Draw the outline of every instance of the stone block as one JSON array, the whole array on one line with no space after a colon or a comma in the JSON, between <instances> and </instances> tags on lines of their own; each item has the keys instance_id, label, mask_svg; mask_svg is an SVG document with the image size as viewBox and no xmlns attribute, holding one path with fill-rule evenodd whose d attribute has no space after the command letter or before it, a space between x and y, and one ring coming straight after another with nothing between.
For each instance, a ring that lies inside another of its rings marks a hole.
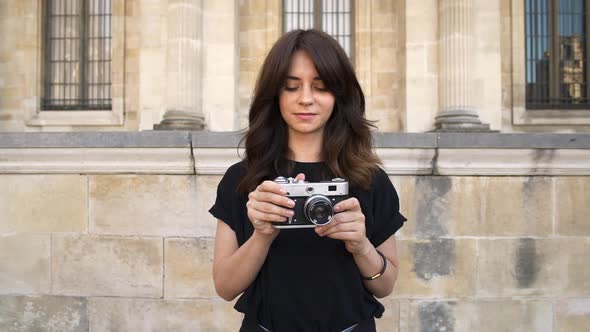
<instances>
[{"instance_id":1,"label":"stone block","mask_svg":"<svg viewBox=\"0 0 590 332\"><path fill-rule=\"evenodd\" d=\"M217 187L221 179L221 176L214 176L211 175L207 176L197 176L196 182L200 197L195 203L197 211L197 219L199 222L198 235L205 237L214 237L215 235L217 224L216 220L208 211L213 205L216 199L217 193Z\"/></svg>"},{"instance_id":2,"label":"stone block","mask_svg":"<svg viewBox=\"0 0 590 332\"><path fill-rule=\"evenodd\" d=\"M555 332L562 332L587 331L590 324L590 299L586 298L582 299L564 299L557 302L555 312Z\"/></svg>"},{"instance_id":3,"label":"stone block","mask_svg":"<svg viewBox=\"0 0 590 332\"><path fill-rule=\"evenodd\" d=\"M5 296L0 296L0 330L7 332L36 331L82 332L89 330L89 325L87 311L87 302L86 298L74 297L50 296Z\"/></svg>"},{"instance_id":4,"label":"stone block","mask_svg":"<svg viewBox=\"0 0 590 332\"><path fill-rule=\"evenodd\" d=\"M201 189L194 176L154 175L98 175L90 177L90 232L98 234L132 235L175 236L199 236L203 234L203 230L210 231L210 218L203 220L199 220L199 201L206 197L201 193Z\"/></svg>"},{"instance_id":5,"label":"stone block","mask_svg":"<svg viewBox=\"0 0 590 332\"><path fill-rule=\"evenodd\" d=\"M403 311L402 324L407 327L406 331L480 331L484 332L499 331L552 331L553 316L552 311L552 305L551 301L533 300L529 301L509 300L487 301L411 301L407 311Z\"/></svg>"},{"instance_id":6,"label":"stone block","mask_svg":"<svg viewBox=\"0 0 590 332\"><path fill-rule=\"evenodd\" d=\"M415 206L416 202L415 197L415 190L416 176L389 176L399 196L400 208L400 213L405 216L407 220L404 225L396 234L397 239L402 239L412 237L416 222L415 211L416 211Z\"/></svg>"},{"instance_id":7,"label":"stone block","mask_svg":"<svg viewBox=\"0 0 590 332\"><path fill-rule=\"evenodd\" d=\"M53 235L52 267L53 293L63 295L114 296L161 297L163 281L163 242L161 238L139 238L83 236L69 235Z\"/></svg>"},{"instance_id":8,"label":"stone block","mask_svg":"<svg viewBox=\"0 0 590 332\"><path fill-rule=\"evenodd\" d=\"M385 311L382 317L376 320L377 331L382 331L395 332L399 331L400 309L400 305L399 301L390 297L379 299L379 301L385 306Z\"/></svg>"},{"instance_id":9,"label":"stone block","mask_svg":"<svg viewBox=\"0 0 590 332\"><path fill-rule=\"evenodd\" d=\"M452 179L449 177L440 177L423 176L416 177L415 188L415 199L416 201L414 205L415 211L414 235L419 238L428 238L442 236L448 234L448 225L450 200L449 196L452 189Z\"/></svg>"},{"instance_id":10,"label":"stone block","mask_svg":"<svg viewBox=\"0 0 590 332\"><path fill-rule=\"evenodd\" d=\"M479 240L478 245L477 284L477 296L493 298L515 296L590 296L590 270L587 266L587 256L590 245L590 239L586 238L536 239L530 238L522 238L518 239L507 239Z\"/></svg>"},{"instance_id":11,"label":"stone block","mask_svg":"<svg viewBox=\"0 0 590 332\"><path fill-rule=\"evenodd\" d=\"M558 177L556 180L556 190L555 194L556 200L556 211L555 211L557 223L556 232L560 235L590 236L590 221L589 223L590 209L590 177Z\"/></svg>"},{"instance_id":12,"label":"stone block","mask_svg":"<svg viewBox=\"0 0 590 332\"><path fill-rule=\"evenodd\" d=\"M50 275L50 254L51 246L50 235L26 234L15 234L17 235L0 236L0 293L24 294L37 293L49 293L51 282Z\"/></svg>"},{"instance_id":13,"label":"stone block","mask_svg":"<svg viewBox=\"0 0 590 332\"><path fill-rule=\"evenodd\" d=\"M398 240L397 244L399 263L399 270L398 279L393 293L397 298L436 297L459 297L472 296L475 292L475 283L476 253L476 240L464 239L433 239L431 240Z\"/></svg>"},{"instance_id":14,"label":"stone block","mask_svg":"<svg viewBox=\"0 0 590 332\"><path fill-rule=\"evenodd\" d=\"M407 224L402 234L419 238L426 238L446 235L455 236L547 236L552 234L552 210L551 179L546 177L424 177L416 177L414 193L409 192L401 207L410 210L407 215L415 221ZM409 182L405 186L412 186Z\"/></svg>"},{"instance_id":15,"label":"stone block","mask_svg":"<svg viewBox=\"0 0 590 332\"><path fill-rule=\"evenodd\" d=\"M379 68L379 71L384 72L395 72L397 65L397 60L395 56L392 56L392 54L395 54L395 48L389 48L383 47L381 48L374 48L372 51L372 61L374 68Z\"/></svg>"},{"instance_id":16,"label":"stone block","mask_svg":"<svg viewBox=\"0 0 590 332\"><path fill-rule=\"evenodd\" d=\"M0 233L23 232L86 232L88 219L87 204L88 197L87 182L87 177L78 175L0 175Z\"/></svg>"},{"instance_id":17,"label":"stone block","mask_svg":"<svg viewBox=\"0 0 590 332\"><path fill-rule=\"evenodd\" d=\"M381 30L374 31L367 35L371 38L369 40L371 44L368 44L375 48L380 48L395 49L398 43L399 36L395 33L394 29L385 29Z\"/></svg>"},{"instance_id":18,"label":"stone block","mask_svg":"<svg viewBox=\"0 0 590 332\"><path fill-rule=\"evenodd\" d=\"M214 241L212 238L170 238L165 240L165 259L164 298L218 298L214 286L212 276L213 253Z\"/></svg>"},{"instance_id":19,"label":"stone block","mask_svg":"<svg viewBox=\"0 0 590 332\"><path fill-rule=\"evenodd\" d=\"M545 177L489 177L484 192L485 205L483 209L485 213L483 223L475 235L500 236L546 236L552 234L552 200L551 196L552 188L551 178Z\"/></svg>"},{"instance_id":20,"label":"stone block","mask_svg":"<svg viewBox=\"0 0 590 332\"><path fill-rule=\"evenodd\" d=\"M373 12L371 25L371 29L374 31L393 31L397 25L397 16L393 14L389 11L385 12Z\"/></svg>"},{"instance_id":21,"label":"stone block","mask_svg":"<svg viewBox=\"0 0 590 332\"><path fill-rule=\"evenodd\" d=\"M222 300L165 300L143 299L107 298L90 298L89 303L90 331L173 331L177 332L192 331L214 332L219 331L238 331L241 324L242 315L233 309L233 304Z\"/></svg>"}]
</instances>

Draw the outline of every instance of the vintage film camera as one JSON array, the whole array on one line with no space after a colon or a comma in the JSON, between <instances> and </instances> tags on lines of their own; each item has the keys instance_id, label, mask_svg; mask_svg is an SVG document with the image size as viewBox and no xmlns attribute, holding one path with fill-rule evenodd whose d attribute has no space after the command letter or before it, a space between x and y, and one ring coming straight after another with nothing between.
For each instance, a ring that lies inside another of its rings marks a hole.
<instances>
[{"instance_id":1,"label":"vintage film camera","mask_svg":"<svg viewBox=\"0 0 590 332\"><path fill-rule=\"evenodd\" d=\"M334 214L333 207L338 203L348 198L348 192L349 186L348 182L341 178L335 178L330 181L314 182L307 182L298 180L293 178L277 177L274 181L281 185L282 189L287 192L287 196L295 202L294 211L294 216L283 222L273 222L273 227L281 229L298 228L312 228L318 225L325 225L330 222Z\"/></svg>"}]
</instances>

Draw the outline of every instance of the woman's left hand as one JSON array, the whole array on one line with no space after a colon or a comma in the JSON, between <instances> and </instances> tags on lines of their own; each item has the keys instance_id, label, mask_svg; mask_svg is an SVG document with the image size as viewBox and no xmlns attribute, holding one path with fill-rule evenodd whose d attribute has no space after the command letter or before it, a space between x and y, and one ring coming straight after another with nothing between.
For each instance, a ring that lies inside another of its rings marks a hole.
<instances>
[{"instance_id":1,"label":"woman's left hand","mask_svg":"<svg viewBox=\"0 0 590 332\"><path fill-rule=\"evenodd\" d=\"M318 226L314 229L318 235L341 240L345 242L346 248L351 254L356 254L366 252L371 248L371 244L366 236L365 217L361 210L360 203L356 198L352 197L340 202L334 206L335 213L330 223L324 226Z\"/></svg>"}]
</instances>

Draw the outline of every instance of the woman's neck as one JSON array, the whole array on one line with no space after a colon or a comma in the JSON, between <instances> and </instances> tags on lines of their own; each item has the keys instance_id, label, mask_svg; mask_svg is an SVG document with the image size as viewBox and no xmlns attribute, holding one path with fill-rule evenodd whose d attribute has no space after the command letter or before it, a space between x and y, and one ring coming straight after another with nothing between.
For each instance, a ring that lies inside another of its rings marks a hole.
<instances>
[{"instance_id":1,"label":"woman's neck","mask_svg":"<svg viewBox=\"0 0 590 332\"><path fill-rule=\"evenodd\" d=\"M315 134L309 134L301 135L290 133L289 138L290 159L295 161L306 162L317 162L322 161L323 133L319 132L321 133Z\"/></svg>"}]
</instances>

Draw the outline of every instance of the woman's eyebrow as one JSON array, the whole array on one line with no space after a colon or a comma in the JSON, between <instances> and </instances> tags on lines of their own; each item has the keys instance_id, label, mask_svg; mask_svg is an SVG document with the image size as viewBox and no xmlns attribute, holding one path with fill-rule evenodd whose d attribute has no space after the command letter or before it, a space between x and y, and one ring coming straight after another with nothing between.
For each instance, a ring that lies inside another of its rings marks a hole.
<instances>
[{"instance_id":1,"label":"woman's eyebrow","mask_svg":"<svg viewBox=\"0 0 590 332\"><path fill-rule=\"evenodd\" d=\"M286 79L293 80L301 80L301 78L294 76L288 75L287 74ZM313 80L317 80L322 81L322 79L318 76L317 76L313 78Z\"/></svg>"}]
</instances>

